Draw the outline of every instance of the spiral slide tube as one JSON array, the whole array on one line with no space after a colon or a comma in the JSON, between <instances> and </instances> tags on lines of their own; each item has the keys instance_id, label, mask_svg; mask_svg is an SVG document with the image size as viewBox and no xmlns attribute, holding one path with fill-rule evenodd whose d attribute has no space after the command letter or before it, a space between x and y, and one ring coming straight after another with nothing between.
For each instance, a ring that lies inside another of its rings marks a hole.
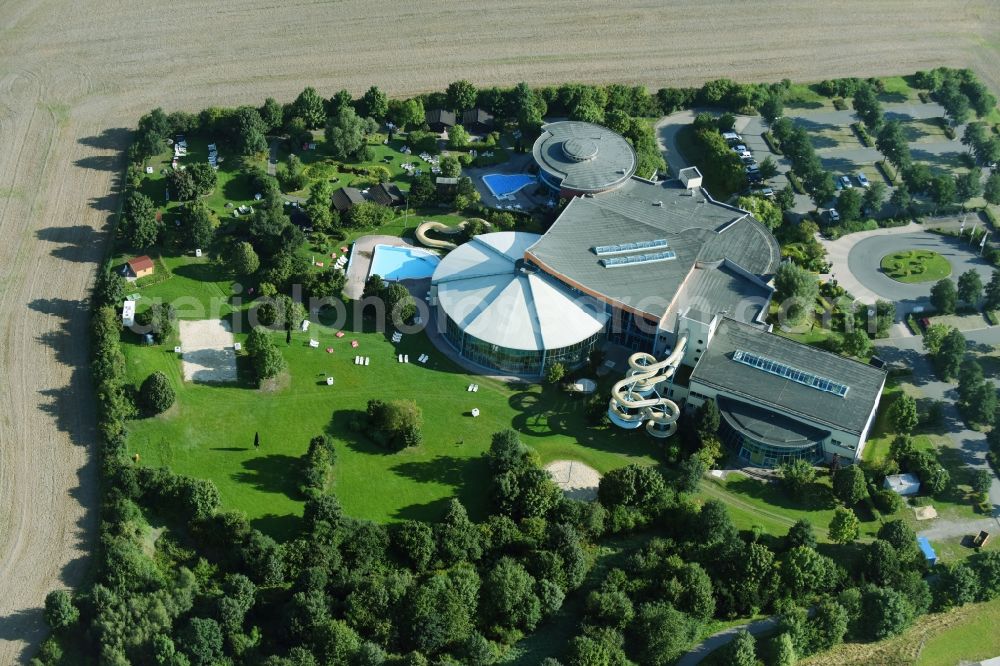
<instances>
[{"instance_id":1,"label":"spiral slide tube","mask_svg":"<svg viewBox=\"0 0 1000 666\"><path fill-rule=\"evenodd\" d=\"M641 352L629 356L630 369L625 378L614 384L607 414L614 424L625 429L637 429L645 423L646 430L652 437L667 438L676 433L680 409L676 403L660 394L660 385L669 382L678 366L686 348L688 337L686 331L680 338L672 353L664 360L657 362L653 355Z\"/></svg>"}]
</instances>

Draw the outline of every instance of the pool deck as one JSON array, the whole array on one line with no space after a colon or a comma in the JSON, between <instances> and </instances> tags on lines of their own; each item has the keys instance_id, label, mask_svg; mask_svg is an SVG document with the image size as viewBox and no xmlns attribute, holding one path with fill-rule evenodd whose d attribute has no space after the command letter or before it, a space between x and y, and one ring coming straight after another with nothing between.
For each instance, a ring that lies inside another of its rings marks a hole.
<instances>
[{"instance_id":1,"label":"pool deck","mask_svg":"<svg viewBox=\"0 0 1000 666\"><path fill-rule=\"evenodd\" d=\"M345 295L352 299L359 299L363 295L364 287L372 261L373 252L376 245L387 245L425 250L407 239L385 235L370 235L358 238L354 243L351 249L351 258L346 277L346 284L344 290Z\"/></svg>"}]
</instances>

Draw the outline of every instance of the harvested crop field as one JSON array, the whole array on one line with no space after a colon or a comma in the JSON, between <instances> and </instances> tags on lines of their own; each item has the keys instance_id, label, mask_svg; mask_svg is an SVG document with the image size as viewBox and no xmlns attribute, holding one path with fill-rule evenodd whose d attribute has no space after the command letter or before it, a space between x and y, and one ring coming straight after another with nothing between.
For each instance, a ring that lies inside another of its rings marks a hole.
<instances>
[{"instance_id":1,"label":"harvested crop field","mask_svg":"<svg viewBox=\"0 0 1000 666\"><path fill-rule=\"evenodd\" d=\"M96 527L93 403L89 393L86 295L105 243L105 228L117 203L112 191L131 124L149 108L196 110L214 104L261 103L266 95L287 101L309 84L326 96L343 87L358 93L374 83L394 95L429 90L463 77L481 84L552 83L573 79L683 85L723 76L744 80L810 79L909 72L938 65L971 66L997 90L1000 8L991 0L971 0L957 5L926 0L880 0L790 4L771 0L743 3L735 14L732 3L679 0L668 5L650 0L584 4L570 1L503 3L474 0L461 6L425 0L406 3L336 2L123 2L11 0L0 13L0 255L0 645L0 663L24 662L45 632L40 609L45 592L82 581Z\"/></svg>"}]
</instances>

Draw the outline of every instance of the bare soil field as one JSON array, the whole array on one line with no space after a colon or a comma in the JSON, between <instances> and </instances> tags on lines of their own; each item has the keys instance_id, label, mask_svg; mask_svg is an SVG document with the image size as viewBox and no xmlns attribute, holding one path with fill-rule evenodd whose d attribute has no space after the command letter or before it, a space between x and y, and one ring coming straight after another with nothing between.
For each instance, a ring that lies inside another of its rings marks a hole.
<instances>
[{"instance_id":1,"label":"bare soil field","mask_svg":"<svg viewBox=\"0 0 1000 666\"><path fill-rule=\"evenodd\" d=\"M129 127L149 108L198 110L208 105L260 104L268 94L285 101L310 84L326 96L344 87L358 94L373 83L394 95L435 89L462 77L480 84L551 83L573 80L691 86L722 75L742 80L814 80L840 76L903 73L938 65L971 66L997 90L1000 6L992 0L879 0L795 3L755 0L735 6L729 2L630 0L614 3L548 2L359 2L197 2L9 0L0 9L0 271L0 665L24 661L45 634L40 607L48 590L77 584L85 577L96 526L94 407L89 388L85 297L106 242L106 226L117 203L112 193Z\"/></svg>"}]
</instances>

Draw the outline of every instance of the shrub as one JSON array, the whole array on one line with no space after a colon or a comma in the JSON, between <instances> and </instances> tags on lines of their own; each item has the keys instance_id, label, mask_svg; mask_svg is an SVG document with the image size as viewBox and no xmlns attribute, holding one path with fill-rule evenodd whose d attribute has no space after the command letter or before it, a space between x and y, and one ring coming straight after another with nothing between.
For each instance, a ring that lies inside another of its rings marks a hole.
<instances>
[{"instance_id":1,"label":"shrub","mask_svg":"<svg viewBox=\"0 0 1000 666\"><path fill-rule=\"evenodd\" d=\"M146 412L151 415L159 414L170 408L175 400L175 392L165 374L158 371L148 376L140 388L140 401Z\"/></svg>"},{"instance_id":2,"label":"shrub","mask_svg":"<svg viewBox=\"0 0 1000 666\"><path fill-rule=\"evenodd\" d=\"M378 444L388 449L397 451L410 446L417 446L422 439L421 429L422 423L422 412L414 400L399 400L383 401L374 399L367 402L367 421L369 437Z\"/></svg>"}]
</instances>

